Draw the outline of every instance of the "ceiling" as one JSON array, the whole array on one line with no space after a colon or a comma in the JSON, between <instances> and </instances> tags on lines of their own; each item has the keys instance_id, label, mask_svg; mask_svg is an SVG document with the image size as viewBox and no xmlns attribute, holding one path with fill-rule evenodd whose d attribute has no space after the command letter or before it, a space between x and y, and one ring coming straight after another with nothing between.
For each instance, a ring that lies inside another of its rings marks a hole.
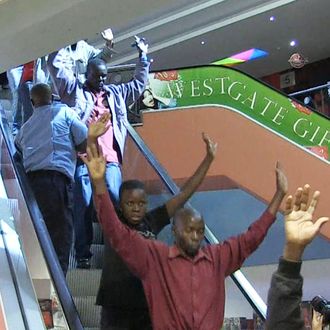
<instances>
[{"instance_id":1,"label":"ceiling","mask_svg":"<svg viewBox=\"0 0 330 330\"><path fill-rule=\"evenodd\" d=\"M259 48L268 52L269 56L239 65L239 69L258 77L285 70L290 68L288 61L291 54L299 52L311 62L330 57L329 31L330 25L328 17L330 10L330 0L222 0L112 0L8 0L4 2L0 0L0 71L46 54L65 45L84 38L94 45L101 46L102 42L98 32L111 25L115 36L115 48L118 53L113 58L112 64L133 63L137 53L131 46L134 34L146 37L150 45L150 56L153 60L152 70L207 64L214 61L251 48ZM297 40L297 46L293 47L289 45L291 40ZM274 16L276 20L270 21L270 16Z\"/></svg>"}]
</instances>

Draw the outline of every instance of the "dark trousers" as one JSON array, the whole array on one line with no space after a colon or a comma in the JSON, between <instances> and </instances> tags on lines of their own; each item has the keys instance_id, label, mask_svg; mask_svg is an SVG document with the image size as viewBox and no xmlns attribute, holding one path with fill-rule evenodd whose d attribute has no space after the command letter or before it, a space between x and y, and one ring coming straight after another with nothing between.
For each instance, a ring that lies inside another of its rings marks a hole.
<instances>
[{"instance_id":1,"label":"dark trousers","mask_svg":"<svg viewBox=\"0 0 330 330\"><path fill-rule=\"evenodd\" d=\"M100 329L103 330L152 330L151 319L150 321L149 312L147 309L137 310L132 311L128 310L119 309L102 307L101 312L101 320Z\"/></svg>"},{"instance_id":2,"label":"dark trousers","mask_svg":"<svg viewBox=\"0 0 330 330\"><path fill-rule=\"evenodd\" d=\"M56 171L46 170L27 172L31 188L33 191L40 210L46 225L56 253L63 271L65 275L68 268L70 251L73 239L73 186L71 180L65 175Z\"/></svg>"}]
</instances>

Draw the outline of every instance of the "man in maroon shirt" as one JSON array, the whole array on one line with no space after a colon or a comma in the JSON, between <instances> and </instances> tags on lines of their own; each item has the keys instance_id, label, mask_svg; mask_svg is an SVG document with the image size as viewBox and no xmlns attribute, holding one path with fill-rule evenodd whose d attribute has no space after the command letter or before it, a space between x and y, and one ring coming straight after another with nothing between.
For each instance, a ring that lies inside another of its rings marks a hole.
<instances>
[{"instance_id":1,"label":"man in maroon shirt","mask_svg":"<svg viewBox=\"0 0 330 330\"><path fill-rule=\"evenodd\" d=\"M197 211L190 209L181 209L174 215L173 230L176 245L170 246L158 241L144 239L135 231L124 225L118 218L108 194L104 177L105 173L105 161L100 148L94 143L88 146L87 155L83 157L83 162L87 165L93 186L95 204L99 219L105 236L133 273L142 280L154 329L169 330L191 329L212 330L219 330L223 322L225 297L225 277L240 268L245 259L260 245L266 235L268 230L275 220L275 216L287 191L288 183L280 165L276 165L276 178L277 188L273 198L268 207L261 217L251 225L245 233L218 244L200 247L204 236L204 223L202 217Z\"/></svg>"}]
</instances>

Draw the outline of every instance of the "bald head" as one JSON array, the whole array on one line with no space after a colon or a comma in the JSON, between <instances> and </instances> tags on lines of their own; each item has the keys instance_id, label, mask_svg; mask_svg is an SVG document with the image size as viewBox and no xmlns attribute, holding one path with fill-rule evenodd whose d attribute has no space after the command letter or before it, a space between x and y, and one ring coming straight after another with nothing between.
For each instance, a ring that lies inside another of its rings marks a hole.
<instances>
[{"instance_id":1,"label":"bald head","mask_svg":"<svg viewBox=\"0 0 330 330\"><path fill-rule=\"evenodd\" d=\"M177 247L183 255L193 258L197 254L202 242L204 238L204 231L205 227L203 219L199 212L191 208L182 208L175 213L173 220L173 233L175 237L175 242Z\"/></svg>"},{"instance_id":2,"label":"bald head","mask_svg":"<svg viewBox=\"0 0 330 330\"><path fill-rule=\"evenodd\" d=\"M198 221L202 220L202 217L200 213L196 210L192 208L182 208L178 210L177 210L173 218L173 224L175 225L180 223L184 223L188 221Z\"/></svg>"},{"instance_id":3,"label":"bald head","mask_svg":"<svg viewBox=\"0 0 330 330\"><path fill-rule=\"evenodd\" d=\"M33 86L31 90L31 99L35 107L38 107L51 104L52 102L52 93L51 89L49 85L40 83Z\"/></svg>"},{"instance_id":4,"label":"bald head","mask_svg":"<svg viewBox=\"0 0 330 330\"><path fill-rule=\"evenodd\" d=\"M94 58L96 59L92 59L88 62L86 74L86 82L90 89L94 91L98 92L102 89L107 76L107 70L106 63L102 60L98 58Z\"/></svg>"}]
</instances>

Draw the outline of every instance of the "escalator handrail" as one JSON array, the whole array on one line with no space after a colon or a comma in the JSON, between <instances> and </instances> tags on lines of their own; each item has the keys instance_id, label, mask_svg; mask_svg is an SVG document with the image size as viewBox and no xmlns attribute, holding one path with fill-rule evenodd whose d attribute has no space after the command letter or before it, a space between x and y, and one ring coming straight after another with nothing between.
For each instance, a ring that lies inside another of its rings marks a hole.
<instances>
[{"instance_id":1,"label":"escalator handrail","mask_svg":"<svg viewBox=\"0 0 330 330\"><path fill-rule=\"evenodd\" d=\"M129 124L127 124L127 129L128 133L135 143L138 148L158 174L166 186L173 195L177 194L179 191L178 187L163 167L155 157L154 155L133 127ZM266 305L258 294L240 270L238 270L230 275L230 276L241 292L245 297L253 308L262 319L264 321L266 318ZM208 227L209 226L205 225L205 238L208 244L218 244L219 241Z\"/></svg>"},{"instance_id":2,"label":"escalator handrail","mask_svg":"<svg viewBox=\"0 0 330 330\"><path fill-rule=\"evenodd\" d=\"M9 152L10 157L26 203L35 231L37 236L46 262L56 291L58 296L68 325L71 330L84 330L81 322L72 297L68 287L57 257L46 226L31 189L22 164L15 159L14 155L16 151L6 116L1 106L0 109L0 127L4 140Z\"/></svg>"},{"instance_id":3,"label":"escalator handrail","mask_svg":"<svg viewBox=\"0 0 330 330\"><path fill-rule=\"evenodd\" d=\"M291 97L297 96L302 94L311 92L323 89L324 88L329 88L330 86L330 82L326 83L326 84L313 87L303 90L302 90L288 94Z\"/></svg>"}]
</instances>

